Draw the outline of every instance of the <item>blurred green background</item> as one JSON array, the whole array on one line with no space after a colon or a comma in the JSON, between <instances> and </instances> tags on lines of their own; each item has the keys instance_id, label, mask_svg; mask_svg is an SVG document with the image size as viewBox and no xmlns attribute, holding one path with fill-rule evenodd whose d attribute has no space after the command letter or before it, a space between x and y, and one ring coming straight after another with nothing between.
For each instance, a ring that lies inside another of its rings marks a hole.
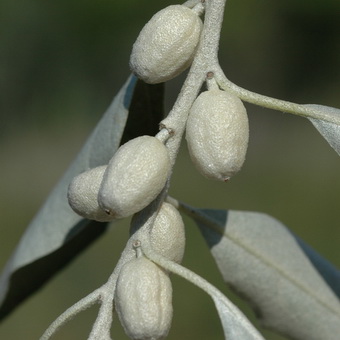
<instances>
[{"instance_id":1,"label":"blurred green background","mask_svg":"<svg viewBox=\"0 0 340 340\"><path fill-rule=\"evenodd\" d=\"M154 13L173 2L169 1L106 0L94 1L66 1L0 0L0 206L1 226L0 269L5 264L25 228L63 172L67 167L129 73L128 60L131 47L141 28ZM307 120L246 104L249 114L251 134L247 160L240 174L227 184L216 183L202 178L192 166L184 144L172 181L171 195L197 207L261 211L278 218L326 258L339 267L340 213L340 163L338 157ZM227 4L219 54L222 67L229 78L238 85L260 93L291 101L340 107L340 2L336 0L311 0L307 2L287 0L268 1L258 0L230 0ZM6 340L19 339L36 340L51 322L69 306L105 282L114 267L127 239L128 220L114 225L110 231L0 324L0 338ZM208 297L198 289L174 276L174 322L168 339L223 339L222 330L212 303ZM184 265L205 277L241 306L247 315L252 315L250 309L236 298L223 283L209 252L192 221L185 218L187 229L187 247ZM94 307L75 319L57 335L54 339L86 339L97 311ZM167 83L166 111L171 108L184 77ZM116 320L113 329L114 339L127 339ZM266 339L284 339L265 331Z\"/></svg>"}]
</instances>

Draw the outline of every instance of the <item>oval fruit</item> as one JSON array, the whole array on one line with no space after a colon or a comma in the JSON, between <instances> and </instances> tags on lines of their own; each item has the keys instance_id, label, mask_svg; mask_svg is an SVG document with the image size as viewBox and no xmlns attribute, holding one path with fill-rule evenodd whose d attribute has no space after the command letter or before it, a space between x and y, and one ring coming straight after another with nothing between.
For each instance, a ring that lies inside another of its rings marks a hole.
<instances>
[{"instance_id":1,"label":"oval fruit","mask_svg":"<svg viewBox=\"0 0 340 340\"><path fill-rule=\"evenodd\" d=\"M166 272L145 257L141 256L126 263L122 268L119 274L114 297L116 310L122 325L126 333L130 338L135 340L150 339L162 339L167 336L171 325L173 309L172 308L172 288L170 279Z\"/></svg>"},{"instance_id":2,"label":"oval fruit","mask_svg":"<svg viewBox=\"0 0 340 340\"><path fill-rule=\"evenodd\" d=\"M179 212L171 203L163 202L150 232L150 241L153 250L159 254L165 257L169 260L181 263L184 255L185 247L185 230L183 220ZM138 215L135 214L131 222L131 235L139 228L138 222Z\"/></svg>"},{"instance_id":3,"label":"oval fruit","mask_svg":"<svg viewBox=\"0 0 340 340\"><path fill-rule=\"evenodd\" d=\"M241 100L233 94L217 89L214 89L204 92L199 95L193 104L189 115L186 127L186 138L189 151L192 161L200 172L207 178L226 181L232 176L239 171L243 164L245 159L248 144L249 134L249 128L246 110Z\"/></svg>"},{"instance_id":4,"label":"oval fruit","mask_svg":"<svg viewBox=\"0 0 340 340\"><path fill-rule=\"evenodd\" d=\"M171 204L164 202L159 211L150 234L150 239L153 250L170 260L181 263L184 255L185 247L185 230L182 218L178 210Z\"/></svg>"},{"instance_id":5,"label":"oval fruit","mask_svg":"<svg viewBox=\"0 0 340 340\"><path fill-rule=\"evenodd\" d=\"M105 172L98 196L98 200L100 207L113 217L120 218L126 217L140 211L154 200L163 188L170 173L170 160L167 148L157 138L149 136L142 136L131 140L120 147L111 160Z\"/></svg>"},{"instance_id":6,"label":"oval fruit","mask_svg":"<svg viewBox=\"0 0 340 340\"><path fill-rule=\"evenodd\" d=\"M103 165L92 169L82 173L75 177L70 184L68 190L68 200L69 204L74 211L78 214L88 219L103 222L111 221L115 218L104 212L99 206L97 199L98 194L99 190L103 177L105 171L107 166Z\"/></svg>"},{"instance_id":7,"label":"oval fruit","mask_svg":"<svg viewBox=\"0 0 340 340\"><path fill-rule=\"evenodd\" d=\"M186 69L191 63L194 57L199 40L203 24L196 12L189 8L181 5L171 5L156 13L143 28L134 44L130 58L130 68L138 77L147 83L154 84L164 82L173 78Z\"/></svg>"}]
</instances>

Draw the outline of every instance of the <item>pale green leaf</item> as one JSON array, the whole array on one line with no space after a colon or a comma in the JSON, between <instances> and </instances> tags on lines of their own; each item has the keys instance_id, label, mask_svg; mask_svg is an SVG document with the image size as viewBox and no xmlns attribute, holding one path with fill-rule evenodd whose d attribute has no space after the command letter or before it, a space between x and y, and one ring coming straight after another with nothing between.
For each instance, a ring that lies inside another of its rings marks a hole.
<instances>
[{"instance_id":1,"label":"pale green leaf","mask_svg":"<svg viewBox=\"0 0 340 340\"><path fill-rule=\"evenodd\" d=\"M215 287L205 279L188 269L160 255L148 247L142 248L144 255L164 269L176 274L200 288L208 294L213 300L222 324L225 338L227 340L264 340L262 336L241 311L224 295Z\"/></svg>"},{"instance_id":2,"label":"pale green leaf","mask_svg":"<svg viewBox=\"0 0 340 340\"><path fill-rule=\"evenodd\" d=\"M337 340L340 333L340 303L336 296L316 270L306 256L289 230L277 220L265 214L249 212L218 210L208 210L194 209L182 204L181 209L190 215L198 224L202 233L208 244L225 281L241 295L250 302L263 325L291 338L302 340Z\"/></svg>"},{"instance_id":3,"label":"pale green leaf","mask_svg":"<svg viewBox=\"0 0 340 340\"><path fill-rule=\"evenodd\" d=\"M334 265L329 262L319 254L300 238L297 235L293 234L300 247L311 262L336 295L340 299L340 272Z\"/></svg>"},{"instance_id":4,"label":"pale green leaf","mask_svg":"<svg viewBox=\"0 0 340 340\"><path fill-rule=\"evenodd\" d=\"M247 340L262 340L264 339L256 329L252 326L250 326L250 322L240 313L236 307L230 303L226 304L226 299L221 299L215 296L212 296L214 302L220 318L223 327L224 335L226 340L240 340L238 339Z\"/></svg>"},{"instance_id":5,"label":"pale green leaf","mask_svg":"<svg viewBox=\"0 0 340 340\"><path fill-rule=\"evenodd\" d=\"M38 288L48 279L103 233L106 229L107 224L84 219L75 213L68 205L67 194L68 186L74 176L91 168L108 163L110 159L119 146L122 140L127 140L142 134L155 134L158 130L158 122L162 119L163 93L163 85L149 85L137 80L135 76L130 76L117 95L108 109L99 122L76 158L52 191L42 207L38 213L28 226L17 247L7 264L0 279L0 319L5 316L24 299Z\"/></svg>"},{"instance_id":6,"label":"pale green leaf","mask_svg":"<svg viewBox=\"0 0 340 340\"><path fill-rule=\"evenodd\" d=\"M322 120L311 118L309 119L315 127L326 140L335 151L340 155L340 125ZM309 104L305 106L318 109L325 114L330 117L335 116L340 117L340 109L319 105Z\"/></svg>"}]
</instances>

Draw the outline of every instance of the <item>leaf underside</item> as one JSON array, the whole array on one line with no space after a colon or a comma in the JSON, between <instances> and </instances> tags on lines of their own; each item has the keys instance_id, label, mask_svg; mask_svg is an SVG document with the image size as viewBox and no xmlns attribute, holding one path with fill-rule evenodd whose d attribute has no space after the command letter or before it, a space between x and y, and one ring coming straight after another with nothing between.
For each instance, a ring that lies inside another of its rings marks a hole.
<instances>
[{"instance_id":1,"label":"leaf underside","mask_svg":"<svg viewBox=\"0 0 340 340\"><path fill-rule=\"evenodd\" d=\"M302 250L319 273L336 295L340 300L340 271L332 264L326 260L299 237L293 233L292 234Z\"/></svg>"},{"instance_id":2,"label":"leaf underside","mask_svg":"<svg viewBox=\"0 0 340 340\"><path fill-rule=\"evenodd\" d=\"M253 325L251 328L245 324L243 320L245 319L249 322L246 318L242 319L235 314L235 310L229 306L225 305L220 299L213 297L213 300L221 321L225 337L226 340L240 340L238 339L247 340L265 340Z\"/></svg>"},{"instance_id":3,"label":"leaf underside","mask_svg":"<svg viewBox=\"0 0 340 340\"><path fill-rule=\"evenodd\" d=\"M158 124L163 117L164 84L150 85L138 80L135 76L130 76L117 95L85 143L81 151L52 191L36 216L30 223L2 273L0 280L0 319L4 318L20 303L39 288L58 271L73 259L89 245L105 232L108 224L88 220L77 215L69 206L67 200L67 189L72 178L82 172L100 165L107 164L119 146L130 139L142 135L154 135L159 131Z\"/></svg>"},{"instance_id":4,"label":"leaf underside","mask_svg":"<svg viewBox=\"0 0 340 340\"><path fill-rule=\"evenodd\" d=\"M219 210L196 209L183 205L182 210L191 216L198 225L210 249L220 271L226 283L250 303L264 326L293 339L306 340L337 340L340 333L340 304L338 299L312 264L292 233L285 226L275 219L265 214L250 212ZM335 282L339 282L339 272L333 267L329 266L326 270L327 276ZM319 268L325 265L326 261L321 261L320 257L306 248L312 258L317 259Z\"/></svg>"},{"instance_id":5,"label":"leaf underside","mask_svg":"<svg viewBox=\"0 0 340 340\"><path fill-rule=\"evenodd\" d=\"M340 156L340 125L334 123L312 118L308 118L314 126L329 144ZM304 106L318 109L325 114L330 117L340 117L340 109L320 105L308 104Z\"/></svg>"}]
</instances>

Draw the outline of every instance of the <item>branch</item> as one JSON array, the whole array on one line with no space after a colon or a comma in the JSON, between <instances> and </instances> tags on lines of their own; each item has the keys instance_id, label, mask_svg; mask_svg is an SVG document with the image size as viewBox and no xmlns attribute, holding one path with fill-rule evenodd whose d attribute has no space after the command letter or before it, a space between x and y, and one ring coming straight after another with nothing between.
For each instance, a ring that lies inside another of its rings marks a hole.
<instances>
[{"instance_id":1,"label":"branch","mask_svg":"<svg viewBox=\"0 0 340 340\"><path fill-rule=\"evenodd\" d=\"M218 68L215 72L215 77L217 82L221 88L225 90L235 94L241 99L245 101L259 106L284 112L300 116L307 118L312 118L340 125L340 115L328 114L325 110L321 110L318 106L310 106L298 104L265 96L242 88L228 80L220 66Z\"/></svg>"}]
</instances>

